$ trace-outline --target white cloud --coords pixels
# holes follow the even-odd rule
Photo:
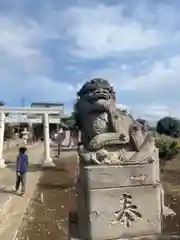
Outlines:
[[[39,77],[41,78],[35,77],[37,78],[31,79],[25,84],[24,89],[26,92],[30,94],[32,91],[36,97],[33,97],[39,101],[57,101],[68,102],[76,98],[76,91],[75,86],[74,88],[72,84],[64,83],[66,82],[61,82],[53,81],[52,79],[44,77]]]
[[[0,18],[0,30],[1,34],[0,43],[0,51],[13,57],[21,58],[25,58],[34,55],[38,55],[41,53],[35,47],[34,45],[37,44],[40,34],[40,30],[38,24],[34,21],[29,21],[25,23],[20,23],[13,19],[8,18],[1,15]]]
[[[162,12],[156,12],[158,16],[156,20],[159,24],[157,25],[153,24],[150,13],[148,19],[148,14],[150,11],[146,5],[143,5],[143,16],[146,16],[146,26],[142,20],[138,18],[140,17],[136,14],[126,17],[124,13],[124,6],[120,4],[115,6],[108,6],[101,4],[89,7],[69,7],[64,13],[62,18],[66,28],[65,34],[67,39],[71,41],[73,45],[71,51],[77,56],[84,58],[101,58],[119,54],[124,51],[144,50],[145,49],[163,44],[173,39],[179,38],[179,33],[172,35],[169,34],[169,28],[162,28],[161,20],[162,18],[167,21],[162,14]],[[170,9],[168,7],[164,9],[164,15],[168,14]],[[140,8],[136,7],[133,11],[138,12]],[[171,25],[175,24],[177,22],[171,21]],[[172,14],[176,14],[173,11]]]
[[[50,58],[44,54],[41,48],[43,41],[55,37],[49,32],[48,32],[45,26],[41,25],[34,19],[28,18],[24,18],[12,16],[6,16],[0,13],[0,31],[1,35],[0,40],[0,67],[6,65],[12,66],[17,69],[19,68],[23,71],[30,73],[44,69],[43,71],[48,68],[52,67],[52,62]]]
[[[125,104],[121,104],[123,103],[119,104],[119,103],[115,105],[118,106],[116,107],[122,110],[125,110],[130,112],[131,110],[131,108]]]
[[[180,110],[178,106],[180,104],[176,103],[172,104],[174,105],[166,105],[155,103],[151,102],[153,103],[146,105],[147,104],[142,105],[144,104],[135,107],[132,112],[134,117],[136,118],[140,118],[145,119],[151,124],[155,124],[160,119],[168,116],[180,119]]]
[[[155,61],[149,65],[147,59],[141,59],[142,63],[137,67],[132,58],[124,63],[119,61],[119,55],[126,57],[126,51],[135,52],[138,56],[138,51],[149,49],[171,43],[180,36],[177,24],[180,18],[171,5],[160,4],[154,11],[148,7],[146,3],[141,3],[132,9],[127,8],[121,3],[117,5],[93,4],[89,6],[80,7],[78,4],[76,7],[68,7],[64,10],[58,8],[54,10],[49,8],[38,16],[38,21],[24,15],[18,18],[13,15],[0,15],[0,30],[1,34],[0,43],[0,80],[1,84],[0,93],[1,98],[7,99],[10,102],[16,102],[23,96],[31,101],[39,100],[71,102],[75,99],[77,89],[81,87],[80,82],[73,82],[73,74],[81,68],[82,74],[82,78],[89,80],[94,77],[102,77],[109,80],[115,87],[118,97],[129,92],[127,104],[131,105],[130,93],[133,97],[139,94],[153,93],[153,90],[161,89],[161,93],[166,88],[172,87],[172,82],[177,84],[177,88],[180,87],[180,72],[179,68],[180,62],[180,55],[175,56]],[[143,107],[137,105],[140,103],[133,102],[134,112],[149,118],[158,118],[166,113],[168,108],[175,109],[176,104],[172,103],[169,107],[162,105],[157,101],[154,105],[150,106],[145,103]],[[53,56],[47,55],[51,50],[51,46],[63,49],[61,59],[67,58],[70,64],[69,67],[63,62],[65,66],[63,70],[66,75],[72,75],[72,82],[69,84],[63,76],[59,76],[59,82],[54,81],[51,76],[56,75],[57,79],[58,67],[62,62],[53,65],[52,57],[59,59],[58,52],[53,51]],[[92,61],[99,57],[102,61],[102,69],[98,69],[98,63],[95,67],[95,71],[90,69],[97,63]],[[55,39],[57,45],[44,44],[48,39]],[[82,58],[86,58],[85,65],[78,65],[77,61],[85,60]],[[89,64],[90,70],[87,70],[86,63]],[[109,62],[112,55],[113,57],[113,63]],[[153,94],[151,99],[147,101],[153,102]],[[74,56],[69,58],[69,52]],[[127,102],[124,96],[123,103]],[[44,45],[48,47],[43,50]],[[170,100],[173,98],[169,95]],[[83,79],[79,80],[83,83]],[[75,56],[80,58],[73,58]]]
[[[25,101],[30,103],[33,101],[45,101],[60,102],[65,103],[70,102],[74,100],[76,96],[76,89],[70,84],[63,82],[57,82],[52,79],[40,76],[33,76],[28,79],[27,78],[25,82],[20,79],[12,79],[8,78],[8,81],[5,81],[1,82],[0,96],[3,99],[8,103],[9,102],[19,102],[22,97],[26,100]]]
[[[171,87],[175,84],[180,87],[180,54],[172,57],[163,59],[162,60],[158,60],[146,66],[142,63],[139,67],[139,73],[134,74],[134,71],[137,71],[137,67],[132,64],[126,67],[129,71],[122,69],[121,65],[117,63],[118,64],[102,69],[96,70],[90,74],[90,78],[95,77],[100,77],[104,78],[109,79],[112,85],[114,85],[117,91],[133,91],[141,93],[141,92],[154,90],[163,89]]]
[[[6,17],[0,14],[0,30],[1,34],[0,41],[0,80],[1,84],[0,93],[1,99],[8,103],[19,102],[23,96],[27,102],[39,100],[46,101],[61,101],[63,102],[70,101],[74,94],[72,85],[64,82],[57,82],[50,78],[46,77],[46,72],[52,68],[52,60],[44,54],[40,47],[40,43],[52,36],[44,30],[43,26],[39,25],[36,21],[28,18],[21,21],[14,17]]]
[[[130,76],[128,77],[128,81],[124,82],[122,86],[121,85],[122,89],[127,90],[137,91],[146,90],[151,90],[160,88],[165,87],[172,86],[172,82],[173,80],[173,84],[178,84],[180,88],[180,70],[179,66],[180,62],[180,55],[179,55],[168,58],[167,58],[160,61],[156,61],[146,69],[146,70],[142,75],[141,73],[136,77]]]
[[[159,119],[170,115],[170,108],[167,107],[169,106],[154,104],[154,103],[150,105],[139,106],[138,112],[141,113],[141,117],[144,118],[145,118],[152,121],[153,120],[159,120]]]
[[[45,55],[40,46],[43,41],[51,36],[46,32],[44,30],[43,26],[39,25],[36,21],[28,18],[21,21],[14,17],[5,17],[0,14],[0,30],[1,34],[0,41],[0,80],[1,84],[0,93],[1,99],[8,103],[19,102],[23,96],[28,102],[38,100],[47,101],[45,100],[54,101],[61,101],[65,102],[71,99],[73,88],[70,84],[62,82],[57,82],[50,78],[46,77],[47,71],[51,69],[52,65],[51,59]]]

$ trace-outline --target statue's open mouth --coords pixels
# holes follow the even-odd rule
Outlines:
[[[95,90],[97,91],[92,92],[91,96],[93,99],[94,100],[102,99],[107,100],[109,100],[111,97],[110,93],[106,90],[104,88],[103,90],[101,89],[99,90]]]
[[[99,99],[103,99],[107,100],[110,99],[110,95],[105,93],[99,93],[94,96]]]

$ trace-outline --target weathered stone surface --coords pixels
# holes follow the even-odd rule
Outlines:
[[[134,187],[116,188],[97,190],[90,190],[89,194],[90,210],[90,233],[93,239],[101,239],[126,238],[140,235],[156,234],[161,232],[161,214],[160,191],[160,186],[159,185],[155,186],[144,186]],[[129,201],[130,203],[126,205],[126,201]],[[122,198],[122,204],[120,201]],[[127,212],[127,216],[125,215]]]
[[[161,187],[158,182],[157,175],[151,175],[152,184],[146,182],[145,184],[141,183],[134,185],[130,184],[125,178],[130,176],[129,173],[134,171],[131,168],[136,167],[137,174],[143,175],[143,170],[141,173],[141,168],[146,170],[147,176],[155,167],[155,163],[148,166],[143,165],[139,166],[103,166],[81,167],[80,172],[80,181],[78,187],[79,190],[78,195],[78,225],[80,234],[82,239],[103,240],[128,238],[136,236],[140,236],[161,233]],[[107,181],[108,175],[106,177],[102,177],[104,172],[109,174],[109,176],[113,176],[112,181]],[[97,169],[99,173],[99,178],[97,177],[94,179],[90,177],[97,176]],[[87,182],[84,178],[90,179]]]
[[[3,239],[11,240],[15,239],[15,235],[21,223],[23,216],[28,204],[29,199],[33,194],[35,190],[38,179],[40,175],[40,171],[36,170],[35,172],[35,167],[39,160],[39,159],[43,157],[42,152],[43,154],[43,144],[37,143],[28,149],[29,159],[29,169],[27,181],[27,194],[23,198],[16,194],[12,192],[13,187],[15,182],[15,170],[13,170],[16,157],[17,153],[15,151],[11,153],[8,157],[7,162],[12,162],[7,165],[10,166],[1,171],[0,181],[1,185],[0,190],[0,239],[5,240]]]
[[[81,168],[79,178],[80,183],[86,188],[91,189],[95,189],[111,187],[135,186],[140,185],[155,185],[160,182],[159,175],[159,169],[157,155],[155,151],[154,156],[155,161],[151,164],[146,163],[146,164],[123,165],[119,166],[115,166],[111,165],[107,167],[107,165],[87,166],[83,166],[79,167]]]
[[[78,152],[80,160],[80,166],[78,186],[78,228],[82,239],[101,240],[120,239],[136,237],[141,237],[144,235],[154,235],[161,233],[161,223],[162,213],[171,214],[167,207],[164,206],[162,187],[160,183],[159,162],[158,150],[155,146],[155,141],[151,132],[144,126],[135,121],[131,115],[117,108],[116,101],[116,95],[114,90],[107,80],[96,78],[84,84],[78,93],[78,97],[75,114],[76,122],[75,127],[81,131],[81,141],[78,145]]]
[[[125,164],[132,162],[142,162],[153,161],[152,157],[155,147],[154,139],[151,133],[149,133],[145,127],[133,119],[132,116],[117,108],[115,92],[113,88],[107,80],[96,78],[84,84],[78,93],[79,99],[77,100],[75,116],[76,116],[76,126],[82,133],[81,145],[79,146],[78,151],[81,160],[86,164],[108,164],[112,165]]]

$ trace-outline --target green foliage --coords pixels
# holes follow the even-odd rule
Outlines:
[[[158,135],[160,136],[156,136],[156,147],[159,148],[159,155],[160,159],[164,161],[171,160],[179,153],[180,147],[180,140],[176,139],[163,135]]]
[[[74,125],[75,121],[74,114],[70,115],[72,116],[65,117],[60,120],[62,120],[61,127],[66,129],[68,126],[68,129],[72,129]],[[65,124],[67,126],[62,126]]]
[[[71,120],[73,120],[73,115],[69,116],[67,116],[60,119],[63,121],[63,122]]]
[[[5,106],[5,102],[1,100],[0,101],[0,107],[4,107]],[[5,116],[9,116],[9,113],[6,113]]]
[[[4,101],[1,100],[0,102],[0,106],[4,106],[5,105]]]
[[[74,118],[73,114],[70,116],[64,117],[61,119],[63,123],[68,124],[72,122],[73,120],[74,122]]]
[[[167,117],[160,119],[157,124],[156,131],[160,134],[164,134],[168,136],[175,137],[179,137],[180,135],[180,120],[179,120],[175,118],[170,117]]]

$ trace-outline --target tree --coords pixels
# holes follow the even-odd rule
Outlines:
[[[2,100],[0,100],[0,107],[1,107],[5,106],[5,102]],[[6,113],[5,116],[8,116],[9,114],[10,113]]]
[[[168,159],[168,161],[173,159],[179,152],[179,140],[177,139],[175,139],[169,136],[163,135],[159,135],[155,137],[156,146],[159,150],[159,155],[161,162],[161,164],[164,164]]]
[[[0,102],[0,106],[4,106],[5,105],[4,101],[1,100]]]
[[[180,120],[172,117],[165,117],[161,119],[157,122],[156,131],[160,134],[164,134],[168,136],[175,137],[179,137],[180,135]]]

